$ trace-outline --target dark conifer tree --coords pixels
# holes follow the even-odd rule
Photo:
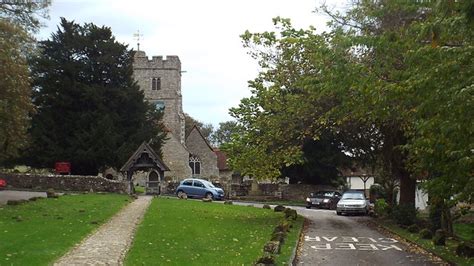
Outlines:
[[[34,93],[33,101],[38,110],[32,121],[32,132],[33,144],[26,157],[34,166],[52,167],[56,161],[71,161],[73,174],[97,174],[99,168],[105,166],[120,167],[141,142],[151,140],[156,148],[160,148],[164,138],[164,131],[161,122],[161,113],[144,100],[144,95],[132,77],[133,71],[132,65],[133,51],[127,49],[126,45],[117,42],[108,27],[99,27],[93,24],[80,25],[62,18],[60,28],[47,40],[39,42],[40,53],[32,62]]]

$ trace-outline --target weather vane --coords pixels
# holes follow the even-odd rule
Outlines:
[[[137,32],[133,34],[134,40],[138,41],[137,42],[137,49],[139,52],[140,48],[140,39],[143,38],[143,34],[140,34],[140,32],[138,29]]]

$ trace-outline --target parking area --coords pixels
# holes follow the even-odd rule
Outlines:
[[[46,197],[46,192],[37,192],[25,191],[5,190],[1,190],[0,193],[0,205],[3,205],[7,203],[7,201],[12,200],[27,200],[34,197]]]

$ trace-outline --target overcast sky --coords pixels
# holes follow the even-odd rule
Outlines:
[[[292,19],[292,24],[299,28],[307,28],[310,24],[321,30],[326,28],[327,17],[313,12],[324,0],[156,0],[152,1],[138,0],[53,0],[50,9],[50,20],[45,22],[46,26],[39,34],[38,39],[49,38],[50,34],[56,30],[61,17],[81,23],[90,22],[100,26],[104,25],[110,27],[117,40],[136,49],[136,42],[132,35],[139,30],[143,34],[140,47],[150,58],[154,55],[176,55],[180,57],[183,73],[182,80],[183,110],[194,118],[205,123],[212,123],[215,127],[220,122],[231,120],[228,109],[237,106],[242,98],[251,95],[246,82],[256,77],[259,69],[256,61],[251,59],[242,45],[239,35],[248,30],[252,32],[274,31],[272,18],[279,16]],[[344,0],[327,0],[327,4],[343,6]]]

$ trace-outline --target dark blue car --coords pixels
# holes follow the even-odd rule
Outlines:
[[[200,179],[186,179],[181,181],[179,185],[176,190],[176,195],[180,198],[188,197],[197,198],[207,198],[215,200],[219,200],[224,198],[224,192],[222,189],[215,186],[210,182],[206,180]]]

